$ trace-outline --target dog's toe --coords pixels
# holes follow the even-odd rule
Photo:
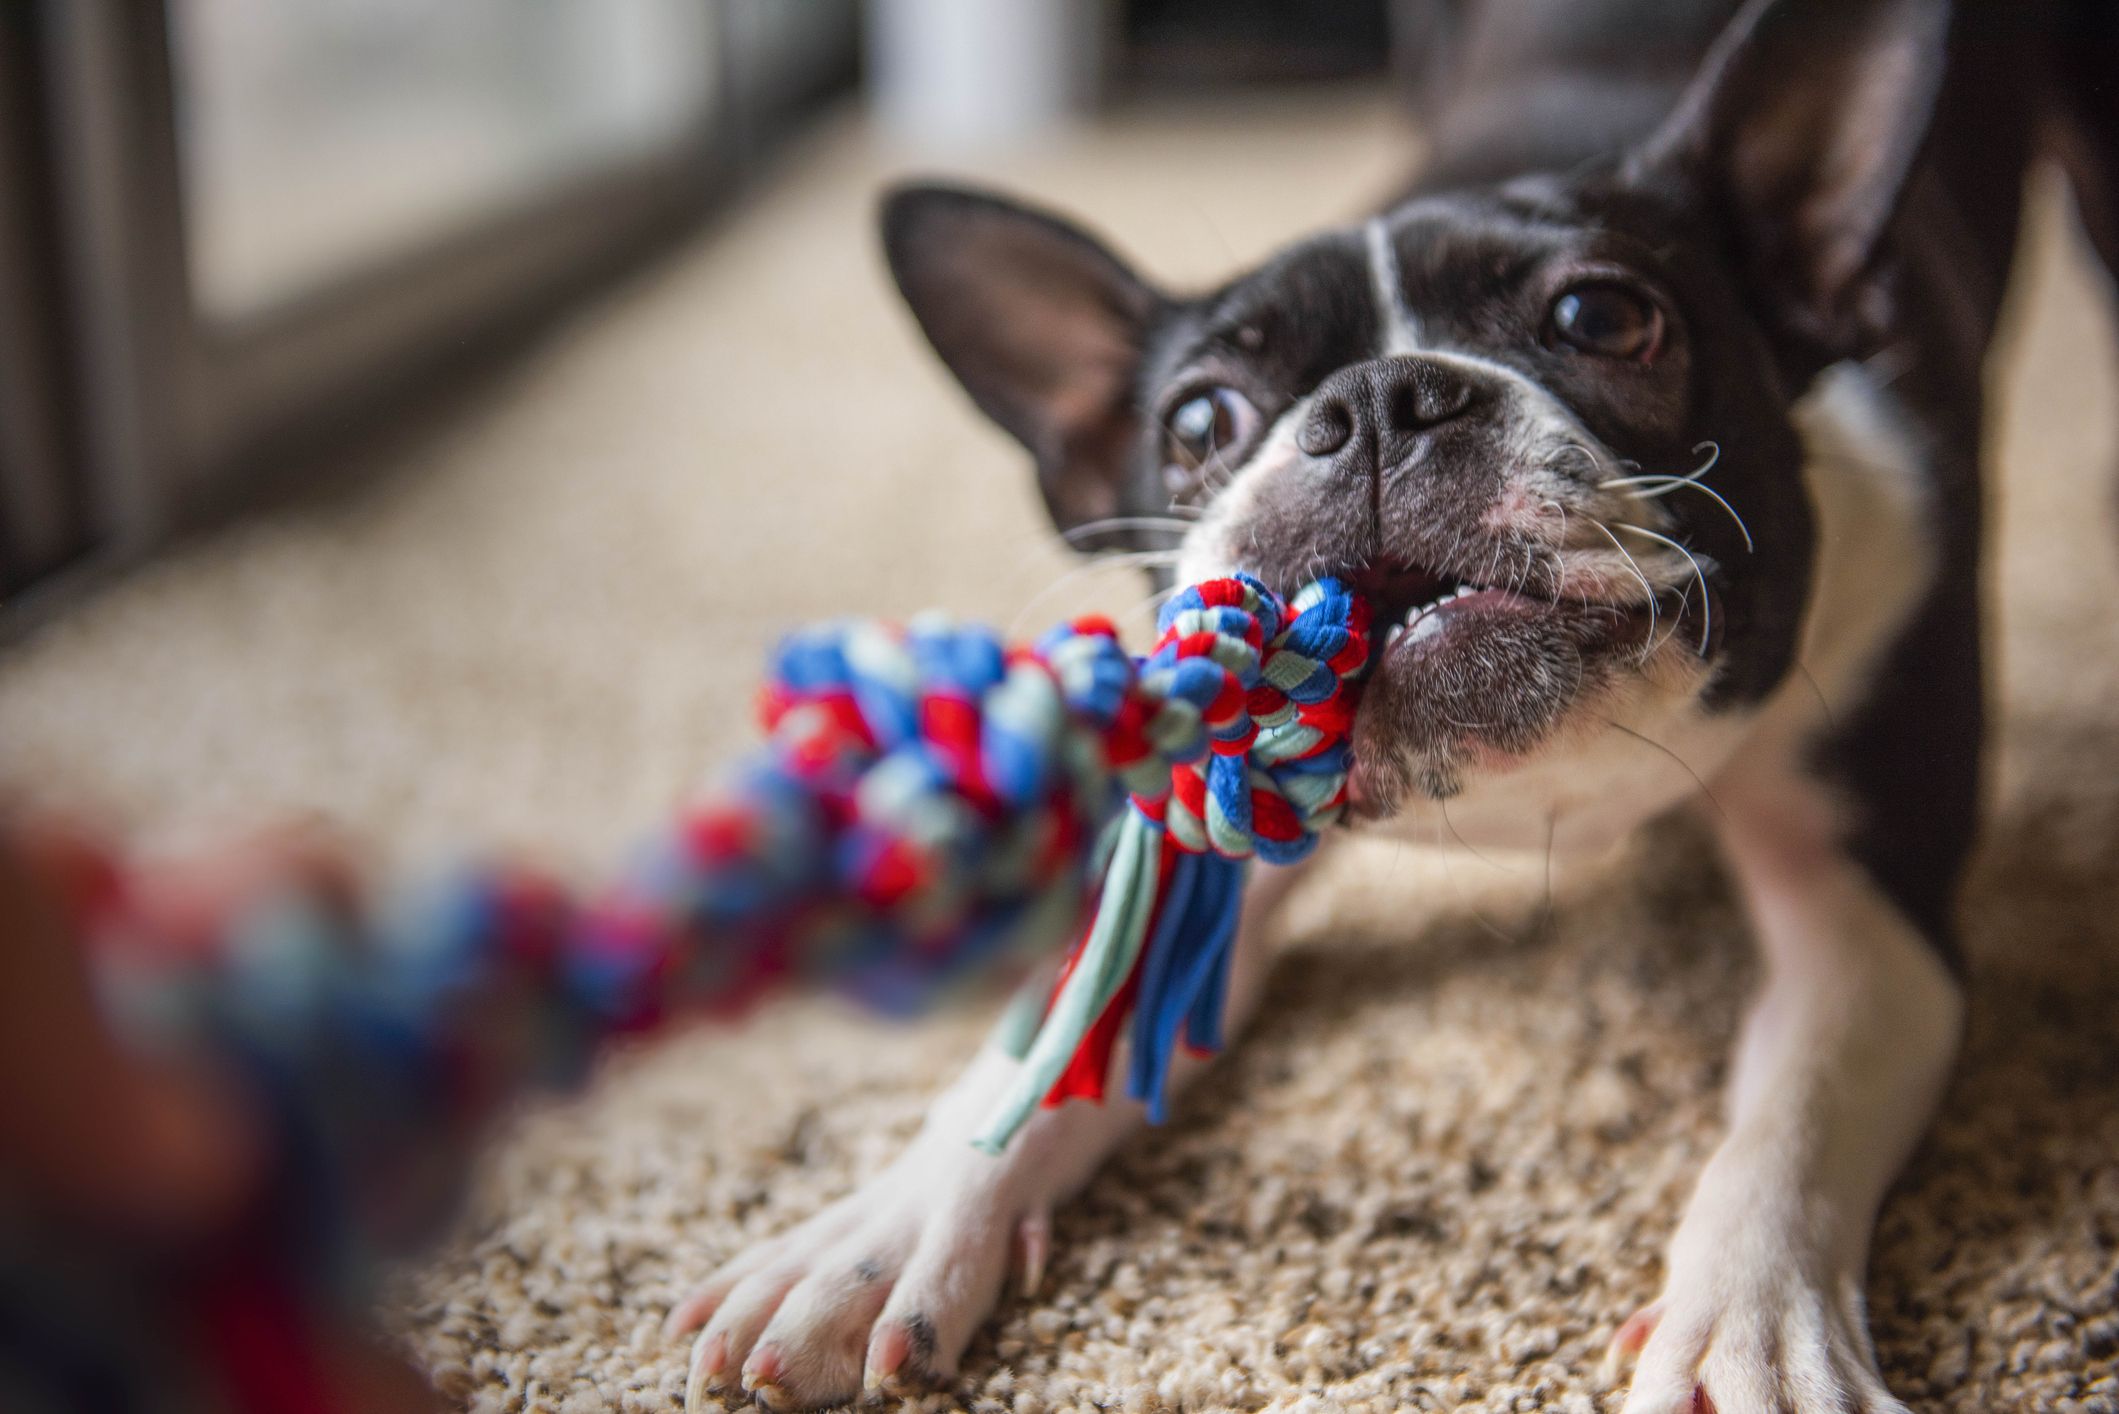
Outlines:
[[[694,1345],[687,1387],[687,1408],[699,1408],[706,1394],[731,1391],[738,1387],[757,1341],[788,1292],[801,1280],[802,1271],[798,1258],[793,1257],[765,1267],[739,1280],[719,1305]]]
[[[922,1154],[784,1235],[762,1244],[723,1267],[673,1308],[667,1326],[672,1335],[698,1328],[687,1384],[687,1410],[746,1397],[771,1409],[808,1408],[856,1399],[865,1389],[901,1388],[950,1373],[999,1294],[1012,1259],[1033,1276],[1042,1266],[1049,1239],[1042,1201],[1034,1201],[1026,1218],[1023,1198],[994,1183],[992,1161],[965,1145],[941,1151],[931,1165]]]
[[[1602,1381],[1606,1388],[1617,1386],[1627,1371],[1631,1369],[1659,1322],[1662,1309],[1659,1300],[1641,1308],[1623,1322],[1614,1333],[1606,1348],[1602,1363]]]
[[[766,1401],[778,1407],[802,1407],[848,1397],[862,1389],[862,1370],[871,1330],[890,1293],[902,1260],[898,1252],[881,1249],[866,1240],[874,1234],[859,1228],[850,1240],[824,1256],[787,1294],[744,1365],[744,1386],[751,1391],[772,1390]]]
[[[1639,1355],[1623,1414],[1905,1414],[1905,1407],[1890,1396],[1877,1369],[1860,1321],[1858,1296],[1849,1282],[1840,1291],[1816,1287],[1791,1275],[1784,1280],[1718,1283],[1697,1289],[1676,1289],[1626,1322],[1614,1338],[1606,1361],[1623,1362],[1629,1347]]]

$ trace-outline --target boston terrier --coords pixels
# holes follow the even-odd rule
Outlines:
[[[1863,1280],[1873,1216],[1942,1092],[1966,1010],[1951,918],[1982,795],[1982,371],[2012,264],[2026,167],[2046,149],[2071,155],[2086,219],[2109,257],[2119,104],[2069,52],[2070,29],[2108,23],[2088,0],[1629,0],[1431,0],[1438,59],[1423,96],[1432,154],[1414,189],[1375,217],[1315,234],[1204,295],[1168,294],[1059,217],[989,194],[926,185],[896,189],[882,207],[883,240],[895,279],[934,348],[980,409],[1024,444],[1060,528],[1141,546],[1173,541],[1182,583],[1244,569],[1284,592],[1326,573],[1357,583],[1378,605],[1379,645],[1358,716],[1352,800],[1361,828],[1431,844],[1440,816],[1471,846],[1600,847],[1656,815],[1704,801],[1763,954],[1764,980],[1735,1047],[1725,1133],[1675,1228],[1659,1299],[1613,1324],[1628,1413],[1898,1410],[1865,1329]],[[670,1313],[673,1333],[697,1328],[687,1402],[745,1390],[774,1407],[811,1406],[951,1370],[1015,1267],[1034,1291],[1049,1247],[1049,1215],[1142,1121],[1137,1104],[1042,1110],[997,1159],[969,1143],[1015,1063],[989,1052],[940,1098],[908,1151],[856,1193],[724,1266]],[[1226,999],[1232,1024],[1258,999],[1266,925],[1289,870],[1254,880]]]

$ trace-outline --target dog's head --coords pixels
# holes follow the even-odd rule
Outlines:
[[[1886,235],[1932,108],[1941,62],[1941,7],[1921,0],[1798,0],[1747,5],[1663,128],[1641,146],[1586,169],[1435,188],[1362,225],[1319,234],[1196,299],[1168,296],[1065,221],[988,195],[926,186],[898,190],[884,207],[885,244],[896,279],[931,341],[983,410],[1028,446],[1059,525],[1157,544],[1158,526],[1181,538],[1178,574],[1189,580],[1241,567],[1285,591],[1326,572],[1365,586],[1379,606],[1380,648],[1357,727],[1357,807],[1375,815],[1461,795],[1541,761],[1566,766],[1615,733],[1744,714],[1789,673],[1808,593],[1815,532],[1791,406],[1821,368],[1867,350],[1884,303]]]

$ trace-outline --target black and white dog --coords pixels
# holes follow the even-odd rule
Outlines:
[[[1064,528],[1196,510],[1181,546],[1181,581],[1245,568],[1285,591],[1328,571],[1363,583],[1391,624],[1358,718],[1356,800],[1366,828],[1431,842],[1438,809],[1474,845],[1597,846],[1712,787],[1713,819],[1766,960],[1765,982],[1736,1048],[1727,1132],[1676,1229],[1661,1298],[1618,1328],[1614,1351],[1635,1360],[1627,1411],[1896,1410],[1864,1329],[1863,1276],[1874,1211],[1938,1101],[1964,1014],[1950,915],[1981,795],[1981,373],[2011,265],[2025,169],[2066,106],[2078,158],[2119,132],[2095,121],[2096,91],[2066,92],[2066,27],[2106,25],[2096,4],[2056,0],[1537,0],[1436,0],[1448,57],[1428,106],[1434,156],[1413,193],[1370,221],[1316,235],[1197,299],[1165,295],[1062,220],[985,194],[917,186],[887,199],[883,233],[895,277],[934,346],[982,409],[1030,448],[1051,513]],[[699,1327],[690,1393],[739,1386],[778,1406],[833,1402],[899,1376],[950,1370],[1017,1263],[1036,1286],[1050,1213],[1140,1121],[1133,1105],[1044,1110],[997,1160],[966,1142],[1014,1063],[989,1053],[939,1101],[910,1151],[851,1197],[729,1264],[671,1314],[672,1329]],[[1256,1000],[1266,889],[1255,889],[1230,986],[1232,1020]],[[2093,227],[2108,190],[2082,193]]]

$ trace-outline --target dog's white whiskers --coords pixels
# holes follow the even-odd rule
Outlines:
[[[1434,828],[1434,838],[1438,861],[1459,908],[1491,936],[1512,947],[1517,945],[1518,940],[1492,920],[1474,904],[1455,868],[1455,851],[1449,848],[1443,836],[1444,824],[1448,823],[1450,831],[1462,843],[1462,838],[1444,812]]]
[[[1201,488],[1211,494],[1228,488],[1234,482],[1237,471],[1225,461],[1219,444],[1210,448],[1207,462],[1202,469]]]
[[[1438,798],[1435,803],[1442,821],[1459,847],[1498,873],[1515,876],[1521,872],[1517,869],[1501,863],[1477,848],[1461,832],[1450,817],[1447,800]]]
[[[1674,539],[1643,527],[1620,521],[1617,528],[1645,536],[1676,550],[1691,566],[1702,593],[1703,630],[1700,645],[1701,655],[1706,654],[1711,637],[1712,617],[1711,596],[1701,564],[1691,551]]]
[[[1706,449],[1708,459],[1687,474],[1651,473],[1611,479],[1599,484],[1603,487],[1623,490],[1634,500],[1655,500],[1681,489],[1695,490],[1711,498],[1732,520],[1743,537],[1747,552],[1755,551],[1755,544],[1747,523],[1722,494],[1704,482],[1703,477],[1718,464],[1722,450],[1717,442],[1707,441],[1694,447],[1695,454]]]
[[[1806,664],[1799,657],[1793,660],[1793,666],[1807,682],[1821,709],[1829,727],[1836,732],[1839,728],[1838,718],[1825,694],[1822,686]]]
[[[1696,581],[1688,580],[1680,591],[1672,626],[1661,643],[1652,644],[1648,656],[1652,657],[1655,651],[1659,651],[1662,646],[1676,637],[1682,626],[1683,615],[1689,608],[1692,589]],[[1703,628],[1703,646],[1706,638],[1707,628]],[[1711,628],[1711,616],[1707,627]]]
[[[1084,523],[1062,532],[1060,538],[1073,546],[1078,540],[1116,531],[1146,531],[1181,536],[1189,532],[1193,522],[1173,517],[1143,515],[1109,517]]]
[[[1113,569],[1174,567],[1179,561],[1179,552],[1173,549],[1102,554],[1061,574],[1030,598],[1011,620],[1005,637],[1012,639],[1021,636],[1027,623],[1042,605],[1088,576]]]
[[[1502,567],[1502,548],[1498,543],[1490,546],[1484,569],[1481,574],[1474,582],[1481,584],[1494,584],[1497,580],[1499,571]]]
[[[1178,583],[1166,588],[1157,590],[1128,606],[1127,617],[1137,614],[1144,615],[1151,626],[1155,621],[1163,604],[1187,587]]]
[[[1658,611],[1657,592],[1637,561],[1607,525],[1596,517],[1590,517],[1590,523],[1607,537],[1643,587],[1650,616],[1648,639],[1651,648],[1641,656],[1644,662],[1652,655],[1654,647],[1654,637],[1659,615]]]
[[[1728,813],[1709,785],[1705,777],[1678,753],[1662,742],[1598,712],[1594,714],[1609,727],[1650,747],[1671,759],[1692,778],[1700,792],[1719,816],[1726,820]]]
[[[1592,481],[1600,481],[1606,470],[1606,460],[1594,445],[1578,437],[1568,437],[1561,441],[1546,461],[1547,470],[1563,471],[1571,461],[1586,464],[1587,477]]]
[[[1718,464],[1721,454],[1720,444],[1710,439],[1694,445],[1693,451],[1696,456],[1704,450],[1708,454],[1702,464],[1686,473],[1646,473],[1611,479],[1601,482],[1602,486],[1624,487],[1650,482],[1675,482],[1696,483]],[[1642,473],[1639,463],[1629,459],[1621,461],[1619,465],[1635,473]],[[1650,499],[1654,496],[1641,496],[1636,499]],[[1667,493],[1660,491],[1652,494],[1659,495]]]
[[[1679,489],[1690,489],[1708,496],[1731,518],[1743,537],[1747,552],[1756,551],[1753,538],[1744,519],[1717,490],[1689,477],[1640,477],[1621,482],[1604,483],[1611,486],[1658,483],[1657,489],[1630,493],[1634,500],[1653,500]]]
[[[1560,517],[1560,529],[1556,542],[1545,550],[1550,559],[1552,579],[1551,590],[1554,597],[1558,596],[1565,582],[1566,570],[1566,550],[1568,542],[1568,508],[1561,502],[1554,499],[1546,499],[1540,503],[1540,509],[1550,507],[1558,512]]]

